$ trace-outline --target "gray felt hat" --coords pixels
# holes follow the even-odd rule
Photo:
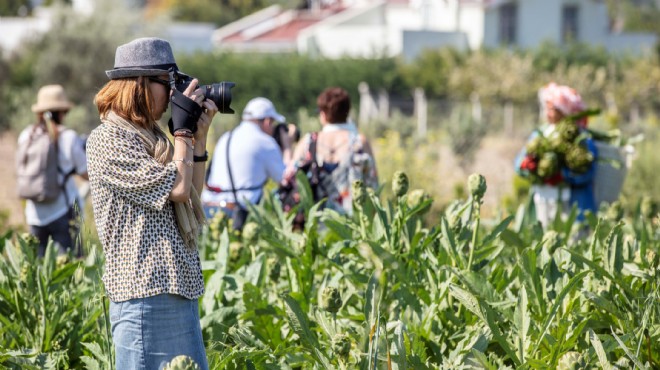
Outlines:
[[[172,67],[177,68],[171,47],[168,41],[158,38],[149,37],[151,38],[140,38],[119,46],[116,50],[114,69],[106,71],[106,75],[111,79],[116,79],[143,76],[156,76],[164,74]]]

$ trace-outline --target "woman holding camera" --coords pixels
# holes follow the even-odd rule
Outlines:
[[[87,147],[90,184],[96,223],[105,258],[103,282],[110,301],[110,319],[118,369],[158,369],[177,355],[188,355],[204,369],[208,368],[199,320],[198,301],[204,290],[197,240],[204,217],[198,194],[203,187],[207,132],[218,107],[206,98],[194,79],[183,92],[170,88],[170,81],[178,71],[169,42],[156,38],[142,38],[120,46],[116,50],[114,69],[105,72],[111,80],[96,94],[95,102],[100,113],[101,123],[89,136]],[[173,145],[156,122],[172,102],[170,130],[174,137]]]

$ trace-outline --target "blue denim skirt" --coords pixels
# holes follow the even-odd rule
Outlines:
[[[110,302],[110,318],[113,342],[115,347],[115,357],[116,369],[127,370],[160,370],[177,355],[186,355],[190,357],[204,370],[209,370],[201,330],[198,306],[198,300],[190,300],[177,295],[162,294],[150,297],[134,299],[122,302]]]

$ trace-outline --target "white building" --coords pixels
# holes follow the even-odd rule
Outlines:
[[[9,54],[17,50],[24,41],[37,37],[51,29],[53,25],[54,8],[39,6],[40,1],[34,1],[35,5],[31,16],[18,17],[0,17],[0,58],[3,54]],[[210,23],[168,22],[163,26],[159,28],[159,36],[166,38],[172,45],[173,49],[180,53],[208,52],[213,50],[212,37],[216,27]],[[77,16],[83,17],[88,16],[94,12],[96,4],[94,0],[72,0],[72,9]],[[140,8],[145,4],[140,0],[123,0],[124,5],[132,9]]]
[[[603,0],[357,0],[320,2],[313,0],[308,10],[283,10],[277,6],[270,7],[217,30],[212,41],[217,48],[237,51],[282,52],[297,52],[328,57],[352,56],[363,57],[402,55],[407,58],[412,58],[425,48],[452,46],[461,49],[491,48],[506,45],[524,48],[534,47],[547,40],[561,44],[573,40],[603,46],[609,51],[640,53],[655,46],[657,37],[653,34],[634,34],[613,32],[606,5]]]

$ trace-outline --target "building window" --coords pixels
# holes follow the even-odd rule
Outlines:
[[[516,41],[517,27],[517,4],[513,3],[509,3],[507,4],[503,4],[499,9],[499,40],[501,44],[515,44],[517,40]]]
[[[578,22],[579,20],[579,7],[575,5],[568,5],[563,7],[562,12],[562,23],[561,27],[562,37],[562,42],[566,43],[567,42],[578,40],[579,34]]]

